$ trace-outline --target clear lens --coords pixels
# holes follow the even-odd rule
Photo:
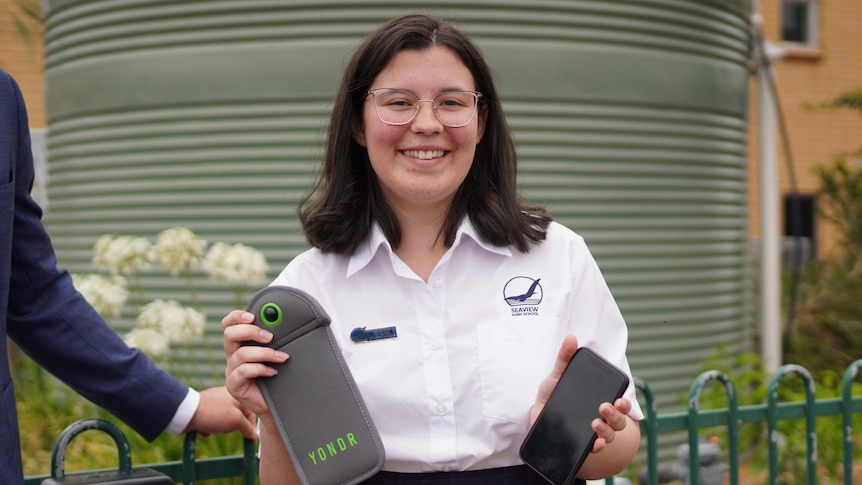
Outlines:
[[[442,93],[431,100],[423,100],[411,92],[394,89],[376,89],[368,92],[372,97],[377,115],[382,122],[392,125],[403,125],[412,121],[420,109],[421,103],[425,102],[432,103],[434,112],[441,124],[451,127],[460,127],[469,124],[472,120],[477,110],[478,99],[482,94],[469,91],[451,91]]]

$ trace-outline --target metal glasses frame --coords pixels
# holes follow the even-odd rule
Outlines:
[[[471,123],[475,117],[478,110],[479,99],[483,96],[481,92],[465,90],[457,90],[447,91],[439,94],[432,99],[422,99],[413,92],[401,89],[391,88],[376,88],[368,91],[366,97],[370,96],[374,98],[376,93],[384,91],[394,91],[410,95],[414,97],[418,100],[414,111],[412,115],[408,120],[401,122],[393,122],[384,120],[379,111],[377,103],[373,102],[375,112],[379,120],[385,124],[393,126],[401,126],[409,124],[414,120],[420,109],[421,103],[426,102],[431,103],[432,109],[436,118],[442,125],[455,128],[459,127],[463,127]],[[445,123],[440,117],[437,106],[436,101],[440,97],[454,92],[471,94],[474,98],[474,104],[470,119],[466,122],[461,124],[453,124]]]

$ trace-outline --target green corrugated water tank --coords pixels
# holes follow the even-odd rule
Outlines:
[[[747,241],[747,130],[749,33],[747,0],[571,0],[410,2],[401,0],[379,2],[256,0],[166,2],[138,0],[47,0],[47,95],[50,211],[46,219],[62,264],[74,272],[92,271],[91,248],[99,234],[118,233],[152,238],[162,229],[184,224],[209,241],[242,242],[262,250],[270,261],[272,277],[306,245],[295,217],[295,206],[320,158],[328,111],[345,62],[358,42],[384,20],[406,11],[426,10],[458,21],[477,41],[492,65],[521,157],[521,186],[527,198],[547,204],[558,220],[584,235],[598,260],[630,326],[630,357],[635,374],[649,383],[658,396],[658,412],[679,410],[692,378],[701,370],[703,357],[723,345],[732,353],[745,349],[750,329]],[[221,348],[219,321],[235,301],[223,287],[198,275],[195,279],[208,314],[212,349],[195,353],[202,366]],[[184,284],[155,269],[144,276],[152,297],[184,293]],[[128,314],[114,323],[122,330],[131,324]]]

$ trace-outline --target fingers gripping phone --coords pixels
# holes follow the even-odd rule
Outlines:
[[[577,473],[591,451],[597,436],[591,426],[593,419],[601,417],[598,409],[602,402],[613,402],[623,395],[629,384],[628,376],[608,361],[589,349],[581,346],[575,353],[520,448],[520,456],[524,462],[551,483],[557,485],[569,485],[575,482]]]

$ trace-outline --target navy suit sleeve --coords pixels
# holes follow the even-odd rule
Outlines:
[[[14,196],[10,284],[7,319],[7,331],[12,340],[35,361],[89,400],[109,411],[150,441],[156,437],[166,428],[188,391],[187,387],[159,368],[144,354],[127,346],[122,340],[74,288],[69,273],[58,267],[51,241],[41,221],[42,212],[30,195],[34,174],[26,111],[20,91],[12,79],[0,70],[0,95],[4,104],[10,102],[17,117],[17,139],[9,140],[13,150]]]

